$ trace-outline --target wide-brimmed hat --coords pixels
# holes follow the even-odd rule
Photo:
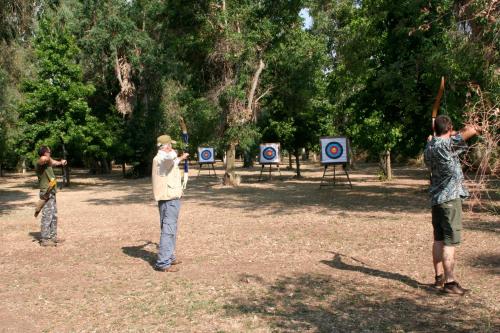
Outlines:
[[[168,135],[162,135],[157,138],[157,146],[159,146],[167,144],[176,144],[177,142],[171,139],[172,138]]]

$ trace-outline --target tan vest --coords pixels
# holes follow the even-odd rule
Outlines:
[[[182,194],[182,189],[181,174],[178,166],[175,166],[172,160],[161,162],[160,158],[157,156],[153,159],[152,172],[152,180],[154,197],[156,201],[165,200],[169,200],[181,198]]]

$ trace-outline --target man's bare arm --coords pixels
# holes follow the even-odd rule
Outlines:
[[[460,133],[463,139],[466,141],[471,138],[480,133],[479,127],[466,126],[460,130]]]
[[[50,166],[57,166],[66,165],[67,163],[67,161],[63,159],[63,160],[58,161],[46,156],[41,156],[38,162],[39,165],[43,165],[47,164]]]

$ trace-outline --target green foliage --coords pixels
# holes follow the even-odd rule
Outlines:
[[[35,149],[42,144],[50,145],[56,152],[64,141],[71,155],[100,157],[107,154],[107,149],[112,143],[104,127],[92,114],[86,100],[94,91],[94,86],[83,83],[82,71],[80,65],[76,62],[79,51],[74,39],[62,26],[56,24],[48,19],[44,19],[40,23],[34,42],[37,65],[37,78],[30,80],[26,80],[23,84],[23,90],[25,94],[25,100],[20,109],[20,114],[22,133],[19,138],[19,154],[25,156],[30,160],[35,159]]]
[[[440,112],[450,115],[458,127],[478,97],[470,92],[471,84],[479,85],[494,104],[500,92],[500,76],[496,73],[499,61],[497,10],[485,11],[486,1],[480,0],[465,2],[449,0],[416,1],[362,0],[298,0],[228,1],[202,0],[137,1],[57,0],[32,1],[6,0],[0,10],[0,50],[5,56],[0,61],[0,160],[15,161],[17,154],[33,157],[34,148],[42,143],[52,145],[57,156],[63,139],[75,163],[90,165],[113,160],[138,165],[144,174],[149,173],[149,164],[155,152],[155,139],[159,134],[168,133],[180,140],[179,116],[185,118],[190,136],[190,153],[195,154],[198,145],[214,145],[220,153],[237,142],[239,151],[251,157],[260,140],[281,142],[283,149],[293,151],[318,149],[318,137],[325,135],[348,135],[355,148],[366,150],[374,157],[387,150],[404,158],[419,154],[430,131],[430,112],[442,75],[446,76],[447,84]],[[116,61],[122,59],[131,65],[130,80],[134,86],[133,113],[124,117],[117,112],[115,98],[121,89],[116,70]],[[261,60],[265,64],[254,97],[254,104],[248,105],[251,85]],[[298,14],[306,6],[314,19],[314,26],[305,32]],[[33,49],[35,53],[35,72],[28,59]]]
[[[279,141],[286,150],[296,151],[300,148],[310,148],[317,145],[319,135],[328,135],[324,121],[328,114],[328,103],[318,102],[324,98],[323,93],[324,81],[326,77],[324,70],[326,61],[325,48],[322,38],[300,28],[296,28],[285,33],[280,43],[278,43],[269,56],[269,69],[266,74],[266,78],[272,86],[272,90],[265,102],[264,111],[264,118],[261,122],[265,139],[269,141]]]

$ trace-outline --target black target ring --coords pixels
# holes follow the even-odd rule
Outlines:
[[[212,154],[210,150],[203,150],[201,153],[202,160],[210,160],[212,156]]]
[[[264,159],[270,161],[274,160],[277,154],[276,155],[276,150],[272,147],[266,147],[263,151],[262,156],[263,154]]]
[[[341,144],[335,141],[328,143],[325,148],[325,154],[331,159],[336,159],[340,158],[343,154],[343,148]]]

